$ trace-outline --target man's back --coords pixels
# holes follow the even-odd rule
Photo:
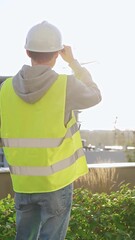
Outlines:
[[[9,166],[15,193],[16,221],[17,231],[16,236],[16,240],[37,239],[64,240],[69,222],[72,203],[72,197],[73,191],[72,184],[74,180],[88,172],[86,160],[79,131],[73,111],[76,110],[88,108],[97,104],[101,101],[101,96],[100,91],[97,86],[92,80],[90,73],[77,62],[73,55],[71,47],[63,45],[61,35],[58,29],[53,25],[45,21],[32,27],[28,33],[26,39],[25,49],[28,56],[31,60],[31,66],[24,65],[13,78],[8,79],[2,84],[0,94],[1,136],[5,155]],[[74,73],[72,76],[60,75],[52,70],[59,55],[61,55],[62,59],[68,63]]]

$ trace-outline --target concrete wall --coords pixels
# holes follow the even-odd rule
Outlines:
[[[130,187],[133,188],[135,185],[135,167],[118,167],[120,168],[116,168],[116,173],[118,177],[116,181],[117,181],[117,184],[113,186],[115,187],[112,188],[112,190],[117,191],[118,189],[118,185],[120,185],[122,183],[130,183]]]
[[[97,168],[99,170],[98,174],[100,175],[100,171],[101,171],[104,169],[110,169],[112,166],[114,169],[114,166],[116,171],[115,173],[115,177],[113,180],[113,181],[117,183],[113,185],[112,191],[116,191],[119,190],[119,186],[122,182],[126,184],[126,183],[130,183],[130,187],[133,188],[135,185],[135,164],[129,164],[129,166],[128,166],[121,164],[121,166],[117,164],[111,166],[111,164],[101,166],[103,165],[101,164],[92,164],[87,166],[89,166],[89,171],[93,170],[94,171],[96,172]],[[0,168],[0,199],[7,197],[8,194],[11,194],[11,196],[14,196],[13,188],[12,187],[11,178],[8,170],[6,169],[5,171]],[[102,192],[102,189],[100,189],[100,185],[98,183],[98,178],[95,185],[93,191],[94,192]],[[77,181],[74,183],[75,188],[80,187],[82,187],[83,182]],[[109,181],[111,181],[111,178],[110,180],[108,179],[108,186],[110,185]]]
[[[90,190],[90,191],[94,193],[97,192],[101,193],[102,192],[110,193],[112,191],[117,191],[119,190],[121,185],[124,184],[129,184],[130,189],[134,188],[135,184],[135,163],[108,163],[106,164],[102,163],[100,164],[88,164],[89,168],[89,173],[86,175],[78,179],[75,183],[75,188],[77,188],[83,186]]]
[[[11,194],[11,196],[14,196],[14,194],[12,186],[11,178],[9,172],[10,171],[5,171],[1,170],[3,171],[0,170],[0,199],[7,197],[8,194]]]

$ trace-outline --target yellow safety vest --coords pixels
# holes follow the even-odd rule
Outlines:
[[[65,107],[67,77],[67,75],[59,75],[58,79],[57,79],[47,92],[40,100],[33,104],[25,103],[15,92],[12,85],[12,78],[7,79],[2,86],[0,96],[1,122],[1,135],[3,146],[5,156],[9,165],[13,186],[14,192],[31,193],[49,192],[57,190],[71,183],[79,177],[88,172],[86,160],[83,149],[80,135],[74,115],[73,114],[66,126],[64,125]]]

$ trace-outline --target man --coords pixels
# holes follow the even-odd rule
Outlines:
[[[31,60],[31,66],[25,65],[22,68],[13,78],[6,79],[1,88],[0,102],[1,124],[1,137],[4,151],[10,170],[13,186],[15,193],[16,221],[17,232],[16,236],[16,240],[34,240],[38,239],[43,240],[64,240],[66,233],[69,221],[72,202],[72,183],[79,177],[87,173],[87,165],[82,146],[81,138],[74,115],[73,110],[89,108],[97,104],[101,101],[101,96],[100,91],[97,86],[92,80],[90,73],[84,67],[83,69],[73,55],[71,47],[62,45],[61,34],[59,30],[53,25],[45,21],[32,27],[28,33],[25,46],[26,51]],[[59,55],[68,63],[75,75],[60,75],[52,69]]]

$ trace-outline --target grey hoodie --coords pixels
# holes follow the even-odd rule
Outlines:
[[[65,113],[65,123],[67,123],[69,119],[72,110],[78,110],[88,108],[93,106],[97,104],[101,101],[101,95],[100,91],[97,86],[92,80],[90,73],[84,68],[79,64],[77,60],[75,60],[69,65],[74,73],[74,75],[68,75],[67,78],[66,100]],[[57,80],[58,74],[48,66],[40,65],[32,66],[24,65],[20,71],[13,77],[13,86],[15,91],[18,96],[28,103],[32,104],[39,100],[47,91],[56,80]]]

